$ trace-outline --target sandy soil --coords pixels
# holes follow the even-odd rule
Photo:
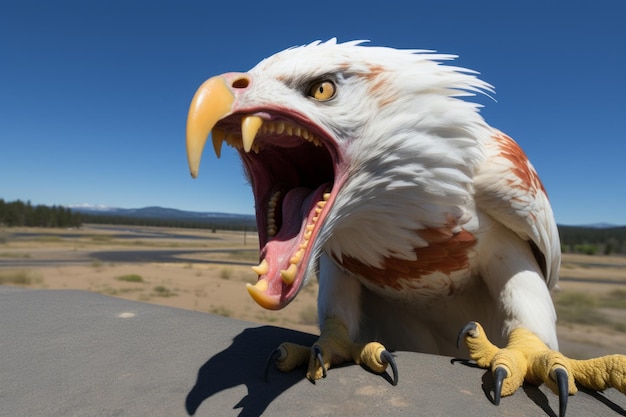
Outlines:
[[[217,232],[173,229],[88,226],[78,230],[14,229],[0,231],[0,283],[50,289],[81,289],[128,299],[222,315],[254,322],[271,324],[314,333],[318,332],[316,312],[317,283],[313,282],[304,289],[292,304],[280,311],[267,311],[256,305],[245,290],[245,282],[256,282],[256,276],[250,269],[256,259],[257,240],[253,233]],[[574,291],[606,295],[617,288],[626,289],[626,257],[565,255],[562,264],[560,291]],[[626,333],[599,326],[559,325],[558,330],[562,350],[570,356],[582,358],[612,353],[626,353]],[[611,310],[613,319],[626,321],[626,310]],[[223,252],[208,252],[222,248]]]
[[[222,315],[254,322],[271,324],[314,333],[318,332],[316,307],[317,285],[313,283],[304,289],[293,303],[281,311],[267,311],[258,306],[248,294],[244,284],[256,282],[256,274],[250,269],[257,257],[258,242],[256,236],[248,233],[244,246],[242,233],[222,232],[217,233],[180,229],[136,228],[87,228],[60,232],[43,229],[29,229],[9,230],[15,236],[0,246],[0,276],[26,275],[30,282],[26,285],[31,288],[64,289],[81,289],[127,299]],[[151,259],[150,253],[165,251],[204,251],[220,248],[233,252],[174,255],[165,262],[121,262],[102,260],[101,253],[143,251],[139,258]],[[137,275],[141,277],[141,282],[128,282],[119,277]],[[166,236],[157,235],[163,230]],[[29,234],[26,238],[19,234]]]

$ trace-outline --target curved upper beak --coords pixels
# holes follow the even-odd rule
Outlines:
[[[208,136],[215,125],[218,121],[232,113],[232,109],[235,98],[224,76],[217,76],[209,79],[200,86],[193,98],[188,113],[186,133],[186,140],[187,156],[191,177],[196,178],[198,174],[201,157]],[[216,151],[219,155],[217,148]]]

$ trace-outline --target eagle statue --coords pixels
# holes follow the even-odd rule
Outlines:
[[[524,382],[545,383],[559,395],[560,414],[564,416],[568,395],[576,393],[576,383],[597,390],[614,387],[626,393],[626,355],[613,355],[579,362],[559,354],[555,324],[556,316],[550,293],[559,279],[560,247],[557,228],[544,186],[524,153],[510,137],[487,124],[479,113],[480,106],[465,99],[478,93],[489,94],[493,88],[468,69],[442,64],[456,57],[427,51],[366,46],[360,41],[340,43],[333,39],[288,49],[263,60],[247,73],[227,73],[207,79],[194,95],[187,119],[187,154],[191,175],[196,178],[203,149],[209,134],[218,159],[224,142],[237,149],[254,194],[260,246],[260,264],[252,268],[259,278],[255,285],[247,284],[252,298],[265,309],[281,309],[291,302],[310,279],[319,279],[318,311],[321,336],[311,348],[283,342],[268,361],[284,371],[308,365],[307,377],[313,381],[326,376],[328,368],[347,362],[359,363],[375,372],[383,372],[391,365],[395,385],[399,371],[390,351],[403,350],[458,356],[458,344],[478,365],[492,370],[495,380],[495,403],[516,391]]]

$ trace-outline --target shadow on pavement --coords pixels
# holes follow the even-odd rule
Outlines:
[[[240,417],[260,416],[274,400],[292,386],[304,379],[305,373],[304,369],[295,370],[289,373],[278,373],[274,367],[270,372],[270,381],[266,382],[264,378],[264,367],[266,359],[277,346],[284,341],[288,341],[305,345],[311,345],[316,340],[316,336],[291,330],[268,326],[256,328],[248,328],[235,337],[229,347],[213,356],[199,368],[196,384],[187,395],[185,405],[188,415],[194,415],[203,402],[219,392],[241,385],[245,385],[248,393],[234,408],[241,408]]]

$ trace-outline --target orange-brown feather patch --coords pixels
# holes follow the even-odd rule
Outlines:
[[[383,288],[387,287],[398,290],[406,286],[411,286],[411,281],[420,281],[427,276],[437,272],[447,274],[469,268],[469,253],[476,243],[476,238],[470,233],[462,229],[458,232],[453,232],[449,226],[437,229],[430,228],[417,231],[415,232],[428,242],[428,246],[414,249],[416,260],[399,259],[391,255],[384,258],[381,267],[375,267],[362,262],[355,258],[345,255],[341,263],[347,270],[368,280],[377,286]],[[420,282],[420,286],[428,287],[427,282]],[[452,283],[450,283],[450,291],[452,291]]]
[[[380,97],[379,104],[380,109],[394,102],[397,98],[395,94],[391,93],[387,85],[386,75],[387,71],[385,67],[378,65],[369,65],[369,71],[356,74],[370,83],[369,92],[373,97]]]
[[[512,172],[521,180],[521,184],[517,186],[520,187],[525,191],[536,195],[537,190],[542,190],[545,195],[546,191],[535,170],[532,168],[526,155],[515,141],[508,136],[502,133],[493,137],[498,143],[500,150],[500,155],[510,161],[513,167]]]

